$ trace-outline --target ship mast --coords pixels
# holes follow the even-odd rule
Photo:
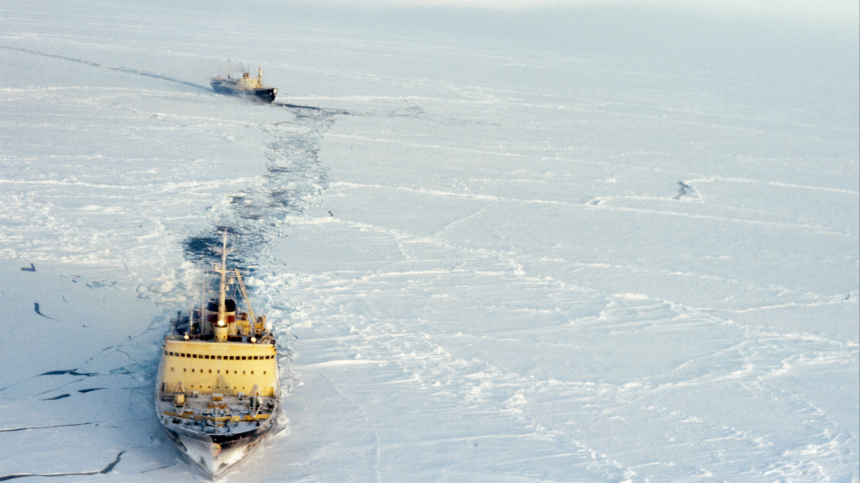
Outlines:
[[[223,233],[222,260],[221,264],[216,266],[214,270],[220,274],[219,304],[218,315],[218,325],[223,327],[226,323],[226,275],[227,271],[226,268],[227,246],[227,233],[225,229]]]

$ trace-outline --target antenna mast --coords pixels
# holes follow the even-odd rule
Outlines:
[[[226,322],[226,275],[227,271],[226,268],[227,246],[227,234],[226,229],[223,233],[223,243],[221,253],[222,257],[222,261],[220,265],[216,265],[214,271],[220,273],[219,305],[218,320],[218,325],[223,326]]]

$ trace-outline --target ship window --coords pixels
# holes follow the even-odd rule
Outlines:
[[[195,372],[195,369],[192,368],[192,372]]]
[[[219,360],[223,359],[222,358],[222,356],[218,355],[217,358]]]
[[[264,376],[266,373],[266,371],[263,371]]]
[[[217,370],[216,373],[219,374],[220,374],[220,370]]]
[[[255,374],[254,373],[254,371],[251,371],[251,375]]]
[[[246,356],[242,356],[242,360],[246,360]]]
[[[233,360],[234,358],[234,356],[229,356],[229,360]]]
[[[198,355],[197,354],[193,354],[192,357],[194,358],[198,358]]]
[[[234,370],[234,374],[237,374],[239,372],[236,370]]]
[[[174,371],[174,369],[175,368],[171,367],[171,371]]]
[[[209,369],[209,373],[212,373],[211,369]]]
[[[243,375],[247,374],[246,373],[246,371],[243,371]]]
[[[204,355],[204,357],[203,355],[204,359],[209,359],[209,355]]]
[[[187,372],[187,369],[185,368],[183,368],[183,372]]]

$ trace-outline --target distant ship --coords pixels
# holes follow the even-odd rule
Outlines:
[[[215,264],[212,272],[218,275],[218,290],[204,297],[205,303],[185,314],[179,313],[164,338],[162,354],[155,389],[155,408],[161,424],[186,458],[213,480],[222,475],[233,465],[244,459],[260,442],[263,436],[275,426],[280,400],[279,373],[276,342],[265,316],[255,314],[249,302],[241,274],[237,269],[227,269],[227,235],[225,231],[220,264]],[[236,292],[241,296],[243,307],[237,307]]]
[[[268,103],[274,102],[277,92],[277,88],[271,87],[265,87],[262,81],[262,70],[258,67],[258,75],[256,79],[250,77],[249,72],[245,71],[240,79],[234,79],[229,72],[226,78],[218,76],[211,80],[211,84],[215,92],[223,94],[249,97],[258,100]]]

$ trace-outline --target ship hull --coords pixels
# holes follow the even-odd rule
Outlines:
[[[265,436],[272,428],[273,423],[264,428],[239,434],[223,435],[204,434],[177,427],[163,427],[169,438],[173,441],[184,458],[212,480],[219,478],[235,465],[249,456],[258,446]]]
[[[265,88],[248,90],[238,89],[222,81],[214,80],[211,83],[213,90],[217,93],[228,95],[250,98],[261,102],[272,103],[277,95],[277,88]]]

